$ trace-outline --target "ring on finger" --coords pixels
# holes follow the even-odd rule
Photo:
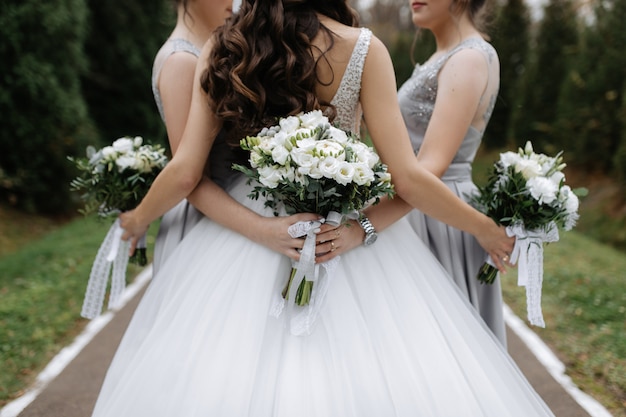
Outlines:
[[[330,247],[331,245],[331,247],[330,251],[333,252],[337,249],[336,248],[334,243],[335,242],[331,240]]]
[[[509,260],[509,256],[507,255],[506,255],[501,259],[505,262],[507,262]]]

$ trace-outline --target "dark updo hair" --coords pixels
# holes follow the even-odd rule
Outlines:
[[[328,49],[332,48],[332,33],[319,20],[317,14],[322,14],[349,26],[355,26],[359,23],[355,12],[342,0],[243,0],[240,10],[213,34],[214,47],[209,58],[208,68],[201,79],[202,88],[208,93],[210,104],[218,117],[223,121],[223,128],[230,143],[237,144],[241,138],[258,133],[262,128],[276,123],[277,118],[317,109],[330,108],[330,104],[319,101],[315,89],[319,81],[316,69],[318,61],[324,57],[325,50],[317,60],[313,55],[311,42],[321,30],[329,34],[330,44]]]
[[[488,0],[453,0],[451,7],[451,12],[463,12],[467,10],[469,18],[473,25],[485,35],[487,31],[488,21],[487,16],[490,10],[490,5]]]

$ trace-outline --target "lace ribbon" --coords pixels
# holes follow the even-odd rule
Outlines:
[[[528,319],[531,324],[542,327],[545,327],[541,309],[541,298],[543,275],[543,243],[555,242],[559,240],[558,228],[554,222],[550,222],[544,229],[536,230],[526,230],[522,225],[508,226],[506,229],[508,236],[516,236],[516,243],[510,257],[511,264],[518,263],[518,286],[526,286],[527,306]]]
[[[316,319],[325,300],[332,274],[339,262],[340,255],[329,261],[319,264],[315,263],[316,230],[324,222],[337,226],[341,223],[343,215],[332,211],[323,221],[297,222],[289,227],[288,232],[292,238],[306,236],[303,248],[301,252],[299,261],[292,261],[292,267],[296,269],[296,273],[292,281],[286,301],[280,293],[276,294],[270,310],[270,315],[279,318],[284,313],[291,333],[296,336],[302,336],[311,334]],[[305,276],[308,281],[313,281],[314,283],[309,303],[304,306],[295,305],[296,293]]]
[[[118,218],[110,228],[98,251],[92,267],[82,307],[81,316],[90,319],[97,317],[101,313],[108,282],[108,279],[112,268],[111,287],[109,298],[108,308],[113,309],[117,308],[121,300],[121,296],[125,288],[125,282],[126,270],[128,262],[128,253],[130,242],[120,240],[123,232]]]

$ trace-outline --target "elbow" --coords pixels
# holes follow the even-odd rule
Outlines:
[[[179,177],[178,182],[180,189],[184,190],[186,195],[189,195],[196,187],[200,181],[202,176],[199,174],[188,172],[190,173],[184,173]]]

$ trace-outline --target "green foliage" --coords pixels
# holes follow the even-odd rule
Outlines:
[[[539,27],[532,54],[533,59],[528,61],[527,70],[522,78],[523,94],[519,94],[518,105],[514,107],[511,122],[511,133],[510,137],[515,145],[522,146],[527,140],[531,140],[538,151],[542,152],[555,153],[561,149],[568,150],[571,145],[570,140],[563,142],[557,140],[560,136],[554,126],[557,115],[557,105],[563,81],[567,72],[571,67],[570,62],[576,50],[578,39],[578,23],[575,9],[571,0],[552,0],[544,9],[544,17],[539,23]]]
[[[67,185],[73,173],[64,156],[84,148],[89,137],[90,126],[86,107],[80,93],[79,76],[87,64],[81,51],[86,29],[87,9],[83,0],[53,0],[45,2],[33,0],[26,0],[21,2],[3,2],[0,6],[0,62],[0,113],[3,121],[0,125],[0,178],[0,199],[24,210],[56,213],[66,211],[71,201]]]
[[[595,9],[596,19],[594,23],[585,26],[582,34],[579,53],[575,62],[568,74],[559,102],[557,127],[562,136],[561,141],[569,140],[572,144],[573,157],[576,163],[589,169],[610,173],[614,172],[613,157],[619,147],[624,128],[623,119],[620,115],[626,74],[626,57],[623,53],[623,48],[626,43],[626,33],[623,29],[623,23],[626,18],[626,4],[622,1],[597,2]]]
[[[173,27],[172,10],[165,1],[89,0],[88,4],[90,9],[89,32],[85,45],[85,49],[89,62],[88,70],[82,78],[83,94],[102,138],[107,142],[123,136],[141,136],[155,138],[165,143],[165,130],[155,105],[151,88],[151,73],[154,56]],[[104,143],[94,143],[98,146]]]
[[[498,8],[492,31],[493,45],[499,55],[501,70],[500,89],[493,113],[483,139],[484,146],[491,149],[501,147],[507,143],[509,126],[511,114],[522,92],[520,89],[519,80],[524,73],[526,69],[530,39],[530,20],[528,8],[523,0],[508,0]]]

